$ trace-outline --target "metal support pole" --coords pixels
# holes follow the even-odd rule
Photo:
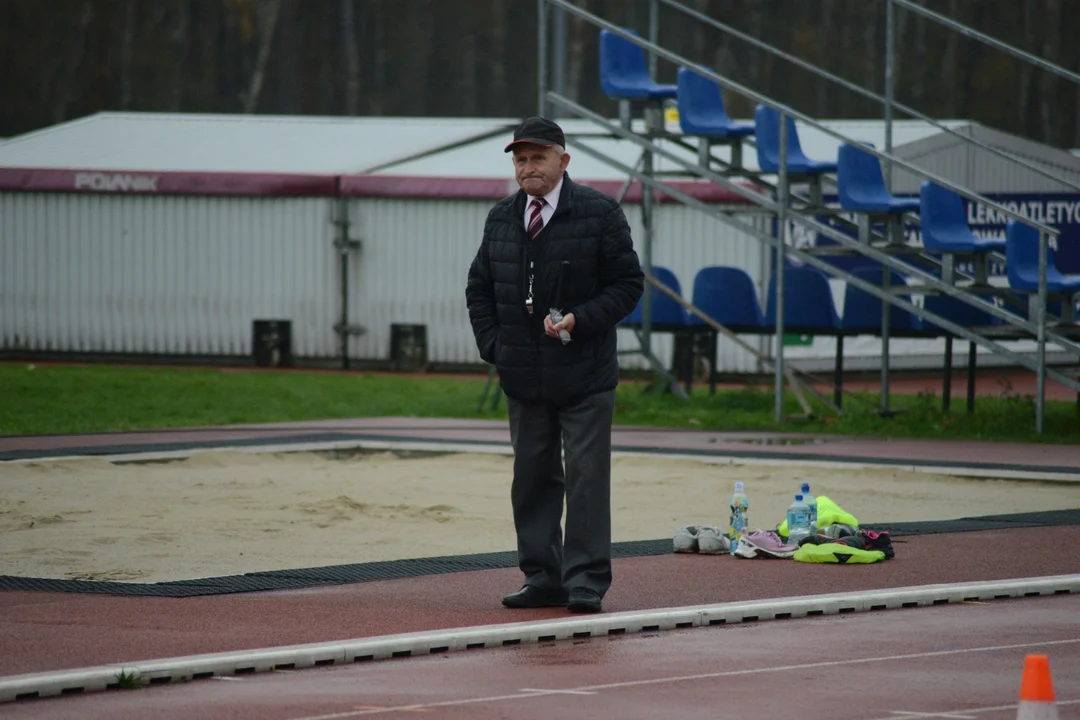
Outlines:
[[[895,53],[895,6],[893,0],[886,0],[885,75],[885,103],[884,110],[885,132],[885,153],[891,155],[893,146],[893,105],[894,101]],[[891,190],[892,186],[892,163],[886,160],[883,174],[887,188]]]
[[[889,414],[889,372],[890,350],[890,325],[892,304],[882,300],[882,339],[881,372],[881,415]],[[882,288],[885,292],[889,292],[891,281],[891,271],[888,267],[882,266]]]
[[[641,206],[643,233],[642,261],[645,267],[645,272],[651,276],[653,272],[652,260],[653,240],[653,189],[642,182],[642,193]],[[653,287],[646,281],[642,303],[642,317],[641,340],[642,351],[648,356],[652,354],[651,341]],[[654,167],[653,153],[645,148],[641,156],[642,172],[648,178],[653,177]],[[646,108],[646,132],[650,137],[652,133],[652,118],[648,108]]]
[[[701,166],[707,169],[711,168],[711,152],[710,148],[711,144],[709,138],[705,137],[699,138],[698,151],[698,161]]]
[[[654,45],[659,45],[659,0],[650,0],[649,9],[649,41]],[[648,67],[650,75],[654,80],[656,79],[658,64],[658,56],[651,51],[648,56]]]
[[[567,53],[566,49],[567,35],[567,14],[565,8],[556,5],[553,16],[552,39],[553,43],[552,54],[552,86],[555,92],[561,95],[566,96],[566,59]]]
[[[777,424],[783,421],[784,391],[785,387],[783,342],[784,338],[785,265],[786,231],[788,196],[787,159],[787,114],[781,109],[780,114],[778,176],[778,206],[776,218],[777,247],[775,277],[775,323],[775,380],[774,416]]]
[[[952,368],[953,360],[953,336],[950,334],[945,337],[945,352],[944,365],[943,388],[942,409],[944,413],[950,413],[951,399]]]
[[[339,333],[342,368],[346,370],[350,367],[348,354],[349,338],[349,242],[349,225],[347,201],[340,193],[340,178],[338,178],[339,193],[336,199],[335,213],[337,217],[337,243],[339,254],[340,282],[340,300]]]
[[[1048,247],[1049,235],[1040,230],[1039,237],[1039,273],[1038,294],[1036,315],[1037,333],[1037,349],[1036,428],[1037,434],[1042,434],[1044,425],[1046,360],[1045,356],[1046,336],[1047,279],[1048,259]]]
[[[973,414],[975,407],[976,383],[976,369],[977,347],[975,343],[969,341],[968,345],[967,400],[967,414]]]
[[[537,0],[538,52],[538,99],[537,112],[539,116],[546,117],[548,81],[548,59],[547,55],[548,39],[548,31],[547,22],[548,16],[546,0]]]
[[[834,363],[834,393],[833,400],[834,404],[838,409],[842,408],[843,390],[843,365],[844,337],[842,333],[837,335]]]

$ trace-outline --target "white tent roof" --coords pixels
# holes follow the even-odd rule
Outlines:
[[[135,113],[100,113],[13,138],[0,145],[0,168],[70,169],[159,172],[285,173],[331,175],[362,173],[378,166],[492,132],[494,137],[382,169],[376,174],[419,177],[510,178],[512,169],[503,149],[512,134],[508,128],[520,121],[515,118],[456,118],[332,117]],[[625,179],[619,171],[571,147],[571,174],[582,179]],[[884,147],[884,124],[880,121],[844,121],[824,122],[843,135]],[[800,138],[806,154],[815,159],[835,159],[840,141],[810,127],[799,127]],[[630,142],[589,137],[584,142],[629,167],[636,163],[640,150]],[[938,129],[927,123],[907,120],[893,122],[894,147],[939,133]],[[597,132],[598,128],[587,120],[560,120],[568,135]],[[747,169],[757,168],[753,151],[743,152]],[[657,170],[674,169],[672,164],[660,160]],[[964,122],[950,121],[949,126],[961,126]],[[694,155],[678,150],[690,160]],[[677,123],[668,127],[677,133]]]
[[[9,139],[0,150],[0,166],[102,170],[332,174],[355,173],[405,154],[450,143],[500,126],[499,120],[307,117],[251,115],[218,115],[135,113],[101,113]]]

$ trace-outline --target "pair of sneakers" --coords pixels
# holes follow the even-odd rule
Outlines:
[[[741,536],[732,552],[735,557],[749,559],[760,558],[779,558],[784,559],[793,557],[798,549],[795,545],[787,544],[776,532],[758,529]]]
[[[693,525],[680,528],[673,537],[674,553],[724,554],[730,552],[730,541],[718,527]]]

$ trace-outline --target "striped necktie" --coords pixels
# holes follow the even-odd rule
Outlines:
[[[531,212],[527,231],[529,235],[530,239],[535,238],[542,229],[544,225],[541,213],[542,208],[546,203],[543,198],[534,198],[531,203]]]

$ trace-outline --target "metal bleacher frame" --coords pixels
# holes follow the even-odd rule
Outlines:
[[[647,40],[579,6],[574,0],[537,0],[539,43],[538,113],[552,117],[561,112],[591,121],[601,132],[567,136],[567,144],[627,176],[624,192],[634,181],[736,228],[763,243],[776,254],[776,316],[772,357],[767,357],[741,342],[774,370],[776,420],[782,421],[785,379],[809,412],[800,390],[809,390],[829,407],[839,410],[797,378],[806,376],[785,364],[782,339],[784,332],[783,272],[788,256],[858,288],[882,301],[881,411],[889,412],[889,308],[897,307],[1036,373],[1036,433],[1044,431],[1045,383],[1048,378],[1080,392],[1080,381],[1046,365],[1047,345],[1080,357],[1080,326],[1052,323],[1046,312],[1048,298],[1046,278],[1048,244],[1060,233],[1054,228],[1029,219],[988,198],[931,173],[892,154],[892,120],[894,108],[925,121],[971,145],[1075,189],[1080,187],[1010,154],[955,131],[909,107],[895,102],[893,84],[895,7],[907,8],[1063,76],[1080,83],[1079,76],[904,0],[876,0],[886,4],[886,47],[885,96],[881,96],[740,32],[674,0],[641,0],[649,4],[649,30]],[[786,171],[786,126],[788,117],[845,143],[859,143],[810,117],[658,44],[661,5],[671,8],[754,45],[884,105],[886,134],[884,150],[860,146],[882,162],[887,182],[893,168],[901,168],[1039,231],[1039,290],[1028,298],[1027,316],[982,301],[988,295],[1023,295],[1013,289],[978,285],[976,293],[937,277],[942,262],[917,248],[890,242],[875,232],[863,243],[814,217],[832,212],[793,190]],[[699,150],[684,135],[666,132],[662,106],[654,102],[644,109],[644,132],[633,129],[630,101],[620,100],[620,118],[614,122],[565,95],[566,19],[570,14],[599,31],[606,30],[641,48],[647,54],[652,78],[660,59],[691,70],[715,82],[722,90],[775,109],[780,115],[780,163],[774,184],[761,174],[752,177],[765,195],[732,180],[748,174],[742,169],[731,170],[718,158],[709,154],[708,164],[689,160],[657,143],[661,139],[695,153]],[[681,168],[681,174],[719,184],[776,219],[775,228],[785,229],[789,220],[835,242],[828,250],[795,248],[784,242],[785,232],[773,235],[736,218],[730,209],[711,206],[667,184],[653,168],[657,156]],[[963,327],[902,297],[911,294],[942,294],[987,312],[1003,323],[994,329]],[[652,270],[653,219],[652,192],[644,192],[641,210],[643,234],[638,243],[648,285],[672,297],[719,333],[740,342],[735,334],[717,324],[654,278]],[[823,259],[826,254],[860,255],[915,281],[903,287],[875,286]],[[660,381],[682,396],[680,387],[651,352],[651,292],[646,292],[642,302],[643,320],[636,332],[640,347],[627,352],[645,355]],[[600,135],[634,144],[642,151],[639,162],[631,168],[589,145],[587,140]],[[1002,345],[1002,340],[1033,339],[1037,345],[1034,359]],[[904,261],[916,255],[929,270]],[[970,275],[956,272],[956,281],[970,281]]]

